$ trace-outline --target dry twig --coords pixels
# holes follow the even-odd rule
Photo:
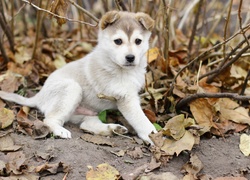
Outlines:
[[[237,32],[233,35],[227,39],[219,43],[205,51],[191,61],[186,65],[180,69],[173,79],[172,82],[171,86],[170,84],[170,88],[168,94],[169,95],[171,95],[176,82],[177,77],[181,74],[184,70],[195,62],[199,60],[202,60],[202,58],[206,57],[210,52],[211,51],[230,41],[238,35],[242,33],[243,32],[239,31]],[[242,28],[244,32],[245,32],[250,29],[250,23],[248,24],[244,27]]]
[[[64,19],[70,22],[76,22],[87,25],[94,27],[95,27],[99,24],[93,24],[86,22],[72,19],[61,16],[53,13],[47,10],[41,8],[32,3],[28,0],[20,0],[30,5],[35,8],[39,11],[42,11],[47,13],[55,17],[59,18]]]

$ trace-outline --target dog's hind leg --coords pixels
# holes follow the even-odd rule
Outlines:
[[[107,136],[112,135],[114,131],[120,134],[126,134],[128,131],[129,130],[125,127],[118,124],[105,124],[100,121],[102,120],[99,120],[98,116],[86,116],[85,115],[84,120],[81,124],[80,127],[82,130],[96,134]]]
[[[64,123],[70,120],[70,118],[78,106],[82,99],[82,89],[79,84],[71,80],[64,81],[60,84],[58,81],[56,88],[55,86],[53,90],[50,89],[50,99],[48,100],[47,107],[45,111],[45,116],[44,123],[49,126],[50,130],[53,132],[54,136],[58,136],[62,138],[71,138],[71,134],[68,130],[63,127]]]

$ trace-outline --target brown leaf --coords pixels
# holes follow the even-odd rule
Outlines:
[[[28,115],[26,114],[29,112],[25,112],[25,107],[21,108],[17,115],[17,120],[19,127],[18,127],[19,129],[18,130],[24,133],[26,132],[27,134],[31,136],[35,139],[40,139],[46,137],[50,132],[50,130],[48,126],[41,121],[39,120],[32,121],[28,119]]]
[[[247,180],[247,178],[243,177],[218,177],[213,180]]]
[[[12,110],[11,110],[4,108],[0,108],[0,129],[3,129],[9,126],[13,123],[15,116]]]
[[[104,163],[105,164],[99,164],[95,170],[93,167],[89,166],[89,170],[86,174],[86,180],[92,180],[105,179],[109,180],[107,179],[117,180],[121,179],[121,177],[118,171],[113,167],[108,164]]]
[[[9,135],[5,135],[7,136],[0,137],[0,143],[1,141],[0,146],[0,151],[4,152],[15,151],[19,150],[22,146],[16,145],[15,145],[13,140]]]
[[[174,155],[176,153],[177,157],[182,151],[187,150],[189,150],[190,151],[195,143],[195,138],[192,133],[188,132],[190,131],[185,131],[185,133],[183,137],[179,140],[177,141],[169,139],[165,139],[163,146],[162,145],[161,150],[165,152],[168,155]]]
[[[147,109],[143,109],[143,111],[147,117],[150,121],[151,123],[155,123],[157,119],[157,118],[154,112],[150,110]]]
[[[138,159],[143,158],[143,153],[140,147],[135,147],[134,150],[127,150],[127,154],[133,159]]]
[[[87,142],[93,143],[99,145],[105,145],[109,146],[114,147],[114,142],[111,142],[111,140],[104,136],[96,135],[87,134],[83,134],[81,137],[81,139],[85,140]]]
[[[0,109],[4,108],[6,104],[0,99]]]
[[[19,152],[12,152],[8,153],[5,157],[7,164],[6,162],[6,166],[7,172],[11,172],[16,175],[22,174],[23,173],[22,171],[26,169],[27,169],[26,158],[23,152],[21,151],[17,151]]]
[[[36,167],[35,172],[40,174],[41,176],[45,176],[53,174],[56,174],[60,172],[69,172],[69,168],[65,163],[61,162],[58,163],[50,164],[47,163]]]
[[[165,173],[155,174],[153,173],[146,175],[141,176],[138,180],[178,180],[180,179],[171,172],[163,172]]]
[[[50,12],[51,11],[53,13],[63,17],[67,17],[66,16],[68,5],[68,3],[64,0],[54,0],[56,1],[52,1],[51,6]],[[67,22],[66,19],[56,17],[57,21],[58,24],[61,25],[66,23]]]
[[[19,86],[22,84],[23,78],[21,75],[15,74],[10,71],[7,71],[7,73],[1,76],[0,79],[0,86],[1,90],[8,92],[12,92],[17,91]]]
[[[209,104],[207,100],[205,99],[199,99],[192,101],[190,104],[190,109],[193,115],[195,120],[200,127],[202,128],[200,131],[201,135],[209,131],[210,129],[213,125],[212,121],[215,113],[213,106]]]
[[[203,169],[203,164],[200,160],[197,155],[193,154],[191,154],[190,161],[185,164],[184,165],[182,168],[184,170],[189,174],[190,174],[191,178],[192,176],[196,179],[198,179],[197,176],[199,172]]]

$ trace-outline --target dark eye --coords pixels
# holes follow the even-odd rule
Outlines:
[[[122,43],[122,39],[115,39],[114,42],[116,45],[121,45]]]
[[[140,45],[142,41],[142,40],[137,38],[136,40],[135,38],[135,43],[136,45]]]

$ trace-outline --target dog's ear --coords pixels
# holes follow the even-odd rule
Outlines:
[[[99,23],[100,23],[99,25],[102,30],[106,28],[106,27],[110,25],[116,21],[120,18],[120,16],[118,12],[119,11],[110,11],[108,12],[102,16],[102,17]]]
[[[147,14],[140,12],[138,14],[137,12],[135,17],[136,19],[146,30],[151,31],[153,29],[154,25],[154,20]]]

